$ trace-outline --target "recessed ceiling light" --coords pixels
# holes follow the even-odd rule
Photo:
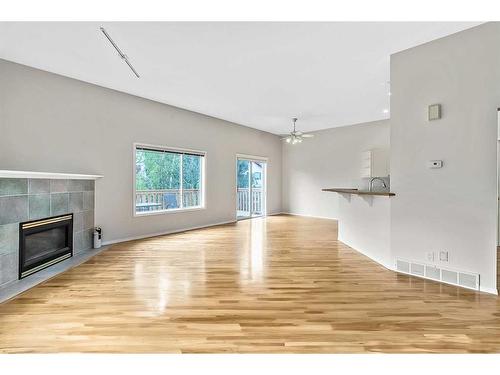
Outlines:
[[[381,111],[385,114],[388,114],[389,112],[389,110],[387,109],[383,109],[383,111]]]

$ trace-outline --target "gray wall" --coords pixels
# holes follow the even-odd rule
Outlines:
[[[315,137],[306,139],[300,144],[293,145],[283,144],[283,208],[285,212],[296,214],[339,219],[338,203],[340,198],[338,194],[320,191],[324,188],[335,187],[357,188],[362,182],[361,176],[362,152],[371,149],[389,150],[389,120],[373,122],[345,127],[336,128],[315,132]]]
[[[268,213],[281,212],[281,142],[277,136],[206,116],[53,74],[6,61],[0,59],[0,169],[97,174],[103,174],[104,178],[96,182],[96,224],[103,227],[105,241],[109,241],[235,220],[235,159],[237,152],[268,157]],[[133,142],[188,148],[206,151],[206,210],[141,217],[133,217],[133,188],[132,184],[133,162]]]
[[[497,204],[496,161],[497,109],[500,105],[500,23],[490,23],[392,55],[391,62],[391,188],[397,195],[391,201],[391,249],[394,256],[428,263],[425,257],[425,252],[445,250],[450,251],[450,261],[440,265],[481,274],[481,287],[495,292],[496,284],[496,226]],[[443,118],[437,121],[427,122],[427,105],[440,102],[443,107]],[[426,162],[433,159],[444,160],[444,169],[427,169]]]

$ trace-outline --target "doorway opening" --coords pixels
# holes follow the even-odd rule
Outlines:
[[[266,176],[267,164],[266,160],[254,157],[244,156],[237,156],[236,165],[236,211],[237,220],[245,219],[263,216],[266,214]]]

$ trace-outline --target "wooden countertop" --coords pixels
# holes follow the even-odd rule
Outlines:
[[[325,189],[322,189],[322,191],[331,192],[335,192],[345,194],[354,194],[363,195],[382,196],[395,196],[395,193],[390,192],[376,191],[368,191],[355,189],[339,188],[329,188]]]

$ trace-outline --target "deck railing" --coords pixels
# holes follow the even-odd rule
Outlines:
[[[140,190],[136,191],[135,202],[137,212],[152,211],[180,208],[180,189],[165,189],[161,190]],[[237,210],[240,212],[246,212],[261,215],[263,210],[263,197],[261,188],[252,188],[252,197],[250,197],[250,189],[246,188],[237,188]],[[183,207],[195,207],[201,205],[201,191],[198,189],[183,189]]]
[[[163,210],[176,208],[180,208],[181,200],[180,201],[181,195],[180,189],[165,189],[161,190],[138,190],[135,197],[136,209],[137,212]],[[198,189],[183,189],[183,207],[195,207],[201,205],[201,191]]]
[[[252,197],[250,197],[250,193],[249,188],[237,188],[237,210],[241,212],[247,212],[260,215],[263,210],[262,188],[252,188]]]

